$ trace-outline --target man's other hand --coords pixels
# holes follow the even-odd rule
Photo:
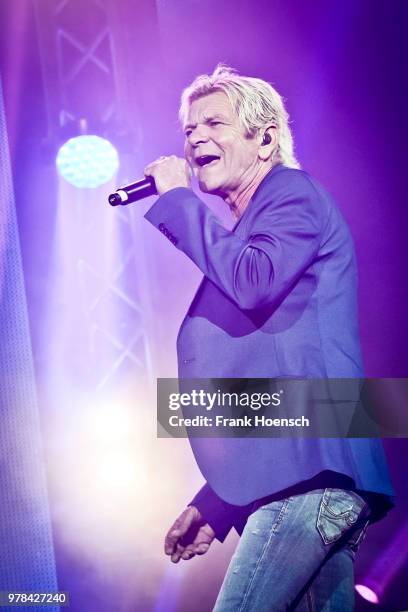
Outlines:
[[[171,561],[176,563],[181,559],[186,560],[190,559],[196,555],[201,555],[206,553],[215,537],[215,533],[209,524],[205,522],[198,509],[193,506],[188,506],[176,520],[168,532],[165,538],[165,554],[171,556]]]
[[[190,188],[190,171],[186,160],[179,158],[174,155],[167,157],[161,157],[147,166],[144,170],[145,176],[153,176],[158,194],[161,195],[172,189],[179,187]]]

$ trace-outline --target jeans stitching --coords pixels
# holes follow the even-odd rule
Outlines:
[[[279,527],[286,513],[290,498],[289,498],[285,500],[280,511],[277,519],[272,529],[273,533],[276,534]]]
[[[240,607],[238,612],[243,612],[245,608],[246,603],[248,599],[251,587],[254,581],[260,565],[262,561],[268,547],[273,537],[276,533],[277,526],[281,523],[286,512],[287,508],[289,504],[290,498],[285,499],[276,521],[274,525],[271,529],[271,531],[267,541],[265,543],[259,556],[251,578],[245,591],[243,599]]]

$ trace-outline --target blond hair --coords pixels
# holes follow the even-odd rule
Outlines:
[[[289,124],[289,117],[282,98],[271,84],[261,79],[239,75],[235,70],[223,64],[218,64],[212,75],[203,74],[195,78],[193,82],[182,92],[179,116],[182,126],[186,121],[189,107],[194,100],[216,91],[222,91],[227,95],[233,109],[250,137],[254,136],[269,125],[276,127],[278,131],[278,159],[286,166],[293,168],[299,168],[300,166],[295,156],[293,140]]]

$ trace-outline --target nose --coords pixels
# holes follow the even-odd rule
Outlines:
[[[201,125],[197,125],[192,131],[188,138],[189,144],[194,148],[203,143],[208,142],[208,130],[205,126]]]

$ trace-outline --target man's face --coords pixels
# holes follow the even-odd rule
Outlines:
[[[185,156],[192,167],[198,180],[200,189],[205,192],[219,195],[225,199],[239,187],[256,170],[259,160],[258,155],[259,143],[257,138],[248,138],[225,93],[217,90],[192,102],[184,128],[186,137],[185,148]]]

